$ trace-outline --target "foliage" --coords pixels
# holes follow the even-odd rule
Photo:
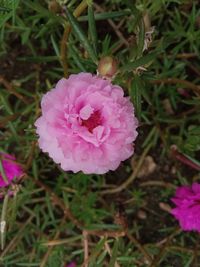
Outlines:
[[[198,238],[195,233],[177,233],[176,223],[168,212],[160,208],[159,204],[164,201],[166,205],[171,203],[169,199],[176,186],[199,179],[200,173],[171,156],[171,146],[176,144],[180,152],[198,161],[200,146],[199,134],[200,110],[199,64],[200,38],[199,21],[200,13],[198,1],[160,0],[153,1],[147,0],[127,1],[102,1],[101,5],[91,1],[58,1],[24,0],[0,0],[0,55],[1,59],[0,74],[0,138],[1,150],[15,154],[24,167],[26,174],[16,198],[9,198],[5,214],[7,223],[4,249],[0,255],[1,266],[38,266],[57,267],[76,259],[79,267],[83,263],[85,250],[84,243],[88,241],[90,257],[89,267],[106,266],[134,266],[190,266],[199,260]],[[119,70],[113,82],[122,86],[134,103],[140,123],[140,133],[136,147],[136,163],[127,160],[117,171],[102,176],[65,173],[38,149],[34,123],[40,112],[40,97],[54,86],[63,75],[83,71],[95,73],[99,58],[108,55],[114,56],[119,61]],[[136,175],[133,182],[121,191],[115,194],[104,192],[117,188],[132,175],[139,163],[145,149],[154,159],[157,165],[155,172],[140,178]],[[123,228],[124,224],[128,225],[126,235],[116,238],[115,234]],[[2,211],[4,203],[2,199],[1,206]],[[141,218],[141,211],[146,215]],[[87,231],[87,241],[85,235]]]

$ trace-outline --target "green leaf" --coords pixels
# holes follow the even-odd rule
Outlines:
[[[131,27],[131,30],[134,31],[136,27],[139,23],[140,19],[142,16],[142,14],[140,10],[136,8],[136,5],[135,5],[129,0],[124,1],[126,2],[126,4],[130,9],[134,19],[133,20]]]
[[[17,212],[17,194],[15,193],[12,198],[12,201],[9,206],[11,207],[11,213],[9,217],[9,228],[8,230],[10,231],[15,223],[16,222]]]
[[[8,114],[13,115],[13,112],[9,102],[8,101],[4,94],[1,92],[0,95],[0,99],[3,106]]]
[[[147,64],[148,62],[148,64],[156,58],[157,54],[157,52],[153,52],[151,53],[146,55],[132,62],[125,64],[124,65],[121,69],[121,71],[133,71],[133,69],[135,69],[141,66],[143,66]]]
[[[103,12],[98,14],[94,14],[95,21],[99,20],[103,20],[112,19],[124,16],[130,15],[130,11],[126,10],[122,11],[118,11],[108,12]],[[88,21],[88,16],[82,16],[78,18],[78,21]]]
[[[93,48],[89,42],[84,32],[80,26],[77,20],[71,12],[67,9],[66,10],[66,14],[70,24],[74,32],[81,43],[85,48],[88,53],[93,61],[96,65],[98,60],[94,50],[93,49]]]
[[[131,82],[130,94],[132,101],[133,101],[136,112],[136,116],[137,116],[139,120],[141,116],[141,98],[142,86],[140,77],[137,74]]]
[[[34,56],[36,57],[29,56],[25,56],[27,57],[22,57],[17,60],[21,61],[25,61],[30,62],[41,63],[50,62],[57,61],[59,58],[56,56]]]
[[[147,136],[142,145],[142,148],[144,148],[151,143],[153,143],[153,145],[156,144],[157,140],[159,136],[159,134],[157,128],[154,126],[150,131]]]
[[[182,152],[183,155],[190,160],[200,168],[200,161],[199,161],[188,155]]]
[[[104,238],[100,240],[97,245],[93,250],[90,256],[90,264],[93,264],[94,263],[96,259],[103,247],[105,243],[106,239],[107,238]]]
[[[7,193],[4,198],[3,203],[1,214],[0,228],[1,244],[1,249],[3,250],[5,245],[6,231],[6,214],[8,203],[9,196]]]
[[[46,8],[42,6],[39,2],[40,1],[24,1],[24,4],[27,5],[30,9],[31,10],[37,11],[36,12],[37,16],[39,17],[43,17],[54,18],[55,20],[62,21],[62,18],[59,16],[57,16],[51,12]]]
[[[137,57],[140,58],[142,56],[144,44],[145,32],[145,30],[143,18],[141,18],[139,25],[138,41],[137,52]]]
[[[59,59],[60,53],[58,45],[58,41],[57,43],[53,34],[49,37],[51,38],[52,45],[54,49],[56,55]]]
[[[0,159],[0,173],[2,177],[4,182],[7,184],[9,183],[9,182],[4,169],[1,158]]]
[[[147,90],[147,87],[143,79],[142,81],[142,89],[141,87],[142,93],[141,91],[142,96],[146,101],[149,105],[152,105],[152,99],[150,99],[149,90],[148,91],[149,87]]]
[[[79,56],[76,51],[73,45],[69,46],[69,49],[70,55],[74,60],[75,63],[81,71],[86,72],[86,69],[84,65],[81,61]]]
[[[193,155],[193,152],[200,150],[200,126],[194,125],[192,125],[188,128],[187,137],[184,143],[183,148],[184,151]]]
[[[0,8],[0,12],[10,12],[12,10],[10,8],[4,7],[1,6]]]
[[[119,240],[115,240],[114,247],[113,247],[111,260],[108,266],[109,267],[115,267],[116,260],[117,256],[118,248]]]
[[[88,8],[88,16],[89,32],[90,36],[92,45],[96,55],[97,55],[97,46],[98,40],[97,42],[98,38],[97,35],[96,24],[94,16],[94,12],[93,5],[89,5]]]
[[[15,20],[15,18],[16,10],[19,4],[19,0],[7,0],[5,1],[0,1],[0,28],[3,27],[7,20],[8,21],[11,17],[12,19],[12,24],[14,24]]]

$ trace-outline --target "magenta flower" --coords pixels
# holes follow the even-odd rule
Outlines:
[[[77,266],[75,262],[73,260],[72,262],[66,265],[66,267],[76,267]]]
[[[39,137],[39,145],[43,152],[48,152],[50,157],[57,163],[61,164],[63,170],[71,170],[74,172],[82,171],[87,174],[91,173],[102,174],[110,170],[114,170],[119,166],[120,162],[130,157],[134,153],[133,142],[137,136],[137,130],[138,122],[134,115],[134,108],[128,97],[124,97],[122,88],[113,84],[109,81],[88,73],[79,73],[81,74],[72,75],[67,79],[61,79],[57,84],[55,88],[43,96],[41,104],[42,110],[42,115],[35,123]]]
[[[7,154],[0,153],[1,163],[3,171],[3,172],[4,173],[0,172],[0,187],[5,187],[11,184],[12,181],[16,178],[16,179],[21,177],[23,175],[23,171],[21,166],[17,163],[15,157]]]
[[[175,196],[172,200],[176,205],[176,206],[171,212],[179,222],[181,228],[186,231],[190,231],[192,230],[200,232],[200,184],[196,183],[193,183],[192,186],[182,186],[177,189]]]

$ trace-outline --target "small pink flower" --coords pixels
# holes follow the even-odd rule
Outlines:
[[[124,97],[124,93],[121,87],[114,85],[109,81],[88,73],[80,73],[75,75],[71,75],[68,79],[62,79],[57,83],[56,87],[44,95],[41,103],[42,111],[42,115],[35,123],[39,137],[39,145],[43,152],[48,152],[50,157],[57,163],[61,164],[61,168],[66,171],[71,170],[74,172],[82,171],[87,174],[91,173],[102,174],[110,170],[114,170],[119,166],[120,162],[130,157],[134,151],[133,142],[137,136],[137,130],[138,122],[134,114],[134,108],[128,97]]]
[[[3,170],[7,180],[7,183],[4,177],[4,179],[3,180],[3,175],[4,174],[0,173],[0,187],[5,187],[11,184],[12,181],[16,178],[16,179],[20,178],[23,174],[23,172],[22,168],[16,161],[15,157],[7,154],[0,153],[0,156]]]
[[[66,265],[66,267],[76,267],[76,265],[77,267],[76,262],[72,261],[72,262]]]
[[[200,232],[200,184],[196,183],[193,183],[192,186],[182,186],[177,189],[175,196],[172,200],[176,206],[171,212],[179,222],[182,229],[186,231],[190,231],[192,230]]]

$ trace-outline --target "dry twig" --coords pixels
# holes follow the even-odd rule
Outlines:
[[[29,104],[29,102],[25,97],[15,90],[15,89],[12,84],[7,81],[3,76],[0,76],[0,84],[3,84],[4,86],[10,93],[14,95],[19,99],[26,104]]]
[[[53,248],[53,246],[50,246],[45,254],[40,264],[40,267],[45,267],[51,252],[52,252]],[[54,237],[54,241],[55,240],[60,236],[60,230],[65,222],[65,220],[67,216],[65,215],[62,220]]]
[[[128,48],[129,44],[128,42],[125,38],[119,29],[119,26],[114,23],[111,19],[108,19],[108,22],[114,30],[116,34],[119,38],[120,39],[122,44],[126,45]],[[105,12],[103,8],[99,5],[95,3],[94,4],[94,8],[95,6],[96,10],[101,12]]]
[[[186,88],[192,89],[191,90],[195,93],[200,94],[200,86],[193,84],[193,83],[186,80],[184,80],[176,78],[162,78],[164,79],[156,80],[151,80],[150,83],[155,84],[180,84]]]

